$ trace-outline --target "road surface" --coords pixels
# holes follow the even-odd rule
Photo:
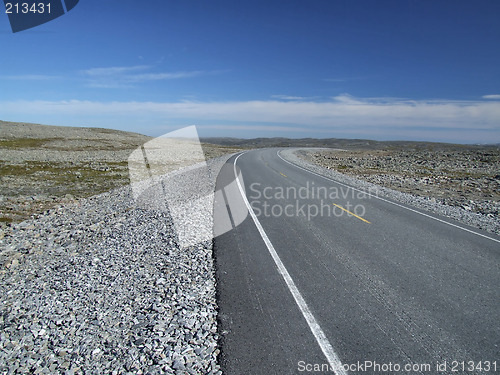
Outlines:
[[[246,200],[240,196],[238,204],[253,207],[243,223],[214,240],[218,286],[219,326],[221,337],[221,364],[225,374],[293,374],[314,373],[359,374],[382,373],[443,374],[472,373],[491,374],[500,372],[500,238],[435,215],[370,195],[305,170],[282,159],[277,148],[245,152],[232,157],[218,179],[218,189],[222,188],[234,178],[234,171],[241,170],[242,180],[239,187],[245,191]]]

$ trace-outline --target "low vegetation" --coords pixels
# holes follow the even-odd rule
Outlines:
[[[152,138],[143,135],[109,129],[60,127],[6,122],[0,121],[0,227],[6,223],[22,221],[34,214],[42,212],[56,205],[67,203],[114,189],[130,183],[127,158],[131,152]],[[207,159],[238,151],[237,147],[213,145],[205,142],[202,147]]]

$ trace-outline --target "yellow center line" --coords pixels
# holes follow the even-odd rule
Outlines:
[[[333,203],[333,205],[352,215],[357,218],[367,223],[371,224],[372,223],[363,218],[347,210],[339,205]]]
[[[281,175],[284,177],[288,177],[286,175],[280,172],[280,176]]]

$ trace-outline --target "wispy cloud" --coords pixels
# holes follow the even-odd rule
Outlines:
[[[205,73],[202,71],[189,71],[185,72],[163,73],[155,73],[132,75],[123,78],[129,82],[139,82],[150,81],[165,80],[186,78],[190,78],[202,75]]]
[[[136,65],[138,66],[122,67],[109,67],[93,68],[80,71],[85,75],[93,77],[100,77],[115,76],[125,74],[132,72],[140,71],[150,69],[152,66],[144,65]]]
[[[292,101],[270,100],[211,102],[186,101],[182,102],[98,102],[77,100],[52,102],[42,101],[0,102],[0,113],[17,113],[18,117],[26,113],[45,115],[85,118],[117,119],[128,122],[147,119],[151,122],[187,122],[209,126],[215,123],[226,126],[249,127],[258,130],[270,127],[283,127],[284,136],[288,127],[296,129],[296,133],[308,134],[312,137],[327,133],[334,137],[356,137],[382,139],[413,139],[460,142],[480,142],[495,143],[500,142],[500,102],[488,100],[470,101],[435,100],[415,100],[388,98],[358,98],[347,95],[341,95],[327,102],[311,101]]]
[[[28,74],[24,75],[4,75],[0,76],[0,79],[9,80],[38,81],[44,81],[56,79],[61,78],[58,76],[51,75],[33,74]]]
[[[495,94],[493,95],[485,95],[481,98],[486,99],[500,100],[500,94]]]
[[[273,95],[270,97],[274,99],[287,100],[309,100],[314,98],[312,97],[294,96],[286,95]]]
[[[89,87],[100,88],[116,88],[131,87],[132,85],[149,81],[157,81],[190,78],[206,74],[211,74],[214,72],[194,71],[162,72],[142,72],[153,69],[153,66],[147,65],[136,65],[138,66],[122,67],[105,67],[82,70],[81,72],[87,79],[86,85]]]

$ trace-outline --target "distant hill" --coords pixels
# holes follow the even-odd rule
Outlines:
[[[349,149],[358,149],[369,150],[374,149],[409,148],[413,149],[430,148],[434,149],[465,148],[500,147],[500,144],[492,145],[465,145],[433,142],[411,141],[379,141],[363,139],[348,139],[330,138],[324,139],[306,138],[294,139],[278,137],[272,138],[258,138],[248,139],[215,137],[200,138],[201,142],[229,147],[254,148],[279,147],[319,147]]]
[[[64,140],[70,148],[68,141],[77,141],[81,142],[86,141],[89,147],[99,149],[103,147],[107,149],[114,148],[118,149],[129,148],[133,149],[151,139],[151,137],[136,133],[104,128],[84,127],[75,127],[46,125],[27,123],[0,121],[0,139],[5,140],[34,139],[47,142],[46,143]]]
[[[364,147],[376,146],[381,142],[368,140],[354,140],[330,138],[331,139],[321,139],[309,138],[293,139],[281,137],[267,138],[259,138],[245,139],[233,138],[207,137],[200,140],[203,142],[225,146],[252,148],[275,147],[334,147],[351,146]]]

